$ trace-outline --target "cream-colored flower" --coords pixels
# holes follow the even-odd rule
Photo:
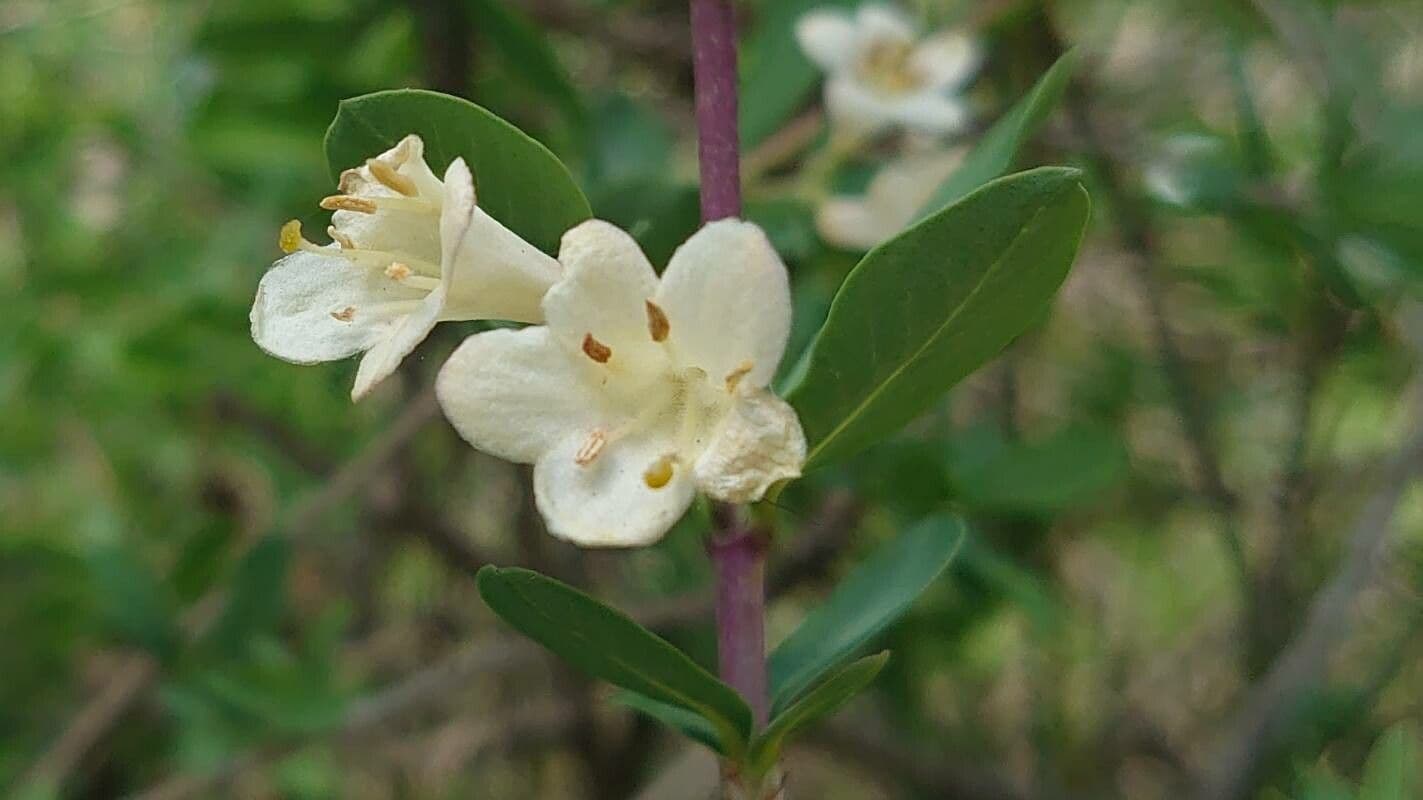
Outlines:
[[[942,32],[920,40],[914,26],[894,8],[870,3],[854,14],[839,10],[823,9],[808,13],[797,22],[796,35],[803,50],[827,75],[825,95],[827,109],[836,124],[854,134],[868,135],[892,126],[923,134],[944,135],[963,129],[970,117],[963,100],[953,94],[967,84],[981,58],[975,41],[963,32]]]
[[[786,269],[759,226],[735,219],[708,223],[677,250],[660,280],[631,236],[604,221],[588,221],[565,234],[559,256],[565,274],[543,299],[546,326],[485,332],[468,338],[441,369],[436,390],[446,416],[473,447],[513,461],[533,464],[536,502],[553,534],[585,546],[634,546],[655,542],[682,516],[698,490],[717,500],[742,503],[760,500],[772,484],[799,476],[807,447],[795,410],[767,388],[783,354],[790,327],[790,298]]]
[[[870,182],[863,196],[835,196],[823,202],[817,211],[816,223],[821,236],[829,243],[852,250],[868,250],[897,235],[914,222],[942,184],[961,164],[966,151],[961,148],[912,153],[894,160],[880,170]]]
[[[341,359],[363,352],[351,397],[358,400],[399,365],[438,322],[483,319],[542,322],[541,298],[562,272],[557,262],[517,236],[478,207],[470,171],[462,158],[451,163],[442,182],[424,161],[422,139],[411,134],[386,152],[341,175],[339,194],[322,200],[322,207],[333,211],[329,246],[306,241],[296,220],[282,227],[281,246],[288,255],[276,262],[259,283],[250,317],[253,340],[266,352],[293,363],[308,364]]]

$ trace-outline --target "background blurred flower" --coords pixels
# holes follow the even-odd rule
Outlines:
[[[827,73],[825,99],[828,110],[836,124],[857,134],[871,134],[893,126],[924,134],[943,135],[963,129],[970,115],[962,99],[951,94],[963,88],[975,72],[981,59],[977,45],[966,33],[955,31],[941,32],[920,40],[914,26],[898,11],[883,5],[864,5],[855,14],[829,9],[808,12],[796,25],[796,37],[807,56]]]
[[[915,152],[899,157],[882,168],[869,183],[864,194],[859,196],[842,195],[829,198],[818,207],[816,217],[817,228],[826,242],[851,250],[868,250],[897,234],[913,222],[941,184],[958,168],[966,152],[962,147],[946,150]]]

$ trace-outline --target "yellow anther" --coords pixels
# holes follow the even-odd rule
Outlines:
[[[651,489],[660,489],[668,485],[673,477],[675,469],[675,457],[671,455],[664,455],[651,465],[643,474],[644,483]]]
[[[600,455],[607,443],[608,439],[606,432],[601,429],[594,429],[585,442],[575,454],[575,463],[580,466],[585,466],[593,462]]]
[[[384,274],[388,277],[394,280],[399,281],[405,280],[411,276],[412,272],[411,268],[407,264],[396,261],[391,263],[384,269]]]
[[[349,195],[333,195],[322,199],[319,204],[321,208],[331,211],[343,210],[361,213],[374,213],[378,207],[374,201]]]
[[[338,311],[330,312],[332,317],[337,320],[343,322],[350,322],[353,320],[356,310],[353,306],[348,306]]]
[[[289,254],[301,249],[302,239],[302,227],[299,220],[293,219],[281,226],[279,237],[279,245],[282,251]]]
[[[734,393],[742,380],[754,367],[754,363],[750,360],[745,360],[725,377],[725,382],[726,390],[730,393]]]
[[[612,356],[612,352],[611,348],[594,338],[591,333],[587,333],[582,341],[581,347],[583,352],[591,359],[597,363],[604,364],[608,362]]]
[[[418,188],[412,179],[400,173],[390,165],[377,159],[370,159],[365,163],[371,173],[380,183],[402,195],[413,197],[418,194]]]
[[[342,233],[333,225],[327,228],[328,235],[344,249],[349,249],[353,250],[357,247],[354,241],[348,236]]]
[[[656,304],[650,300],[645,300],[645,306],[647,315],[649,332],[653,342],[661,342],[666,340],[670,332],[670,323],[664,311]]]

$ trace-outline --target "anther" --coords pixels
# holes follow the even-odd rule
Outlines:
[[[401,262],[393,261],[385,268],[384,273],[387,277],[397,281],[400,281],[410,277],[412,272],[409,266]]]
[[[670,323],[664,311],[656,304],[650,300],[645,300],[645,307],[647,315],[649,332],[653,342],[661,342],[666,340],[670,332]]]
[[[586,333],[581,345],[583,351],[589,358],[598,363],[603,364],[607,363],[612,356],[612,352],[611,348],[599,341],[590,333]]]
[[[301,224],[299,220],[293,219],[281,226],[279,237],[279,245],[282,251],[288,254],[293,253],[300,249],[303,241]]]
[[[601,429],[594,429],[585,442],[575,454],[575,463],[580,466],[585,466],[593,462],[600,455],[607,443],[608,439],[606,432]]]
[[[742,379],[754,368],[754,363],[750,360],[745,360],[725,377],[725,382],[726,390],[730,393],[734,393]]]
[[[390,165],[377,159],[370,159],[365,163],[371,173],[380,183],[402,195],[412,197],[418,194],[417,186],[411,178],[400,173]]]
[[[353,320],[356,310],[353,306],[348,306],[338,311],[330,312],[332,317],[337,320],[343,322],[350,322]]]
[[[350,195],[333,195],[322,199],[319,204],[321,208],[331,211],[342,210],[364,213],[374,213],[377,208],[376,203],[371,200]]]
[[[651,465],[643,474],[644,483],[651,489],[660,489],[666,486],[671,480],[674,474],[675,459],[674,455],[664,455]]]

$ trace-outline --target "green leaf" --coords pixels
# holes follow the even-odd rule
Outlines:
[[[992,126],[977,143],[961,165],[939,188],[921,211],[919,217],[924,218],[955,202],[983,184],[1000,176],[1013,167],[1018,152],[1030,137],[1040,128],[1063,95],[1078,62],[1077,51],[1071,50],[1060,57],[1038,81],[1029,93]]]
[[[1386,731],[1374,745],[1367,759],[1358,796],[1358,800],[1407,800],[1418,797],[1419,790],[1423,788],[1419,785],[1418,744],[1416,736],[1408,723],[1400,723]]]
[[[749,762],[754,774],[762,774],[775,764],[785,743],[795,734],[808,725],[834,712],[859,693],[874,679],[889,660],[889,650],[861,659],[841,669],[776,715],[767,728],[753,743]]]
[[[541,29],[508,3],[497,0],[466,0],[474,17],[477,30],[484,34],[483,38],[511,63],[515,72],[526,80],[529,86],[557,104],[566,121],[579,126],[586,120],[586,110],[569,76]]]
[[[677,730],[693,740],[703,744],[715,751],[724,754],[723,746],[715,726],[703,716],[678,706],[660,702],[633,691],[621,691],[614,694],[612,700],[646,715]]]
[[[956,517],[941,515],[927,518],[882,546],[846,578],[769,657],[769,666],[773,712],[776,716],[816,681],[904,613],[918,596],[942,573],[965,537],[965,524]]]
[[[165,657],[173,652],[179,639],[175,600],[155,573],[138,558],[131,547],[115,544],[89,553],[86,558],[91,580],[100,599],[99,608],[105,624],[119,637],[126,641]]]
[[[794,32],[797,19],[811,10],[836,7],[849,8],[857,4],[859,0],[777,0],[763,6],[759,23],[742,48],[740,115],[741,140],[744,147],[753,147],[776,131],[803,103],[822,77],[820,71],[801,51]]]
[[[426,158],[438,176],[457,157],[463,157],[474,175],[480,208],[546,253],[555,254],[563,232],[592,216],[589,205],[564,165],[544,146],[489,111],[459,98],[424,90],[404,89],[372,93],[342,101],[324,140],[328,164],[333,176],[385,151],[411,132],[424,138]]]
[[[243,649],[254,635],[275,628],[285,608],[284,586],[290,552],[289,542],[281,535],[269,535],[253,547],[238,564],[231,579],[226,604],[221,615],[203,641],[223,654],[233,654]]]
[[[1042,441],[1009,443],[983,460],[968,464],[950,461],[950,473],[961,499],[975,507],[996,511],[1048,516],[1090,502],[1119,483],[1127,473],[1127,453],[1119,435],[1109,428],[1087,425],[1075,425],[1061,429]]]
[[[862,449],[891,434],[934,405],[945,391],[984,363],[1045,314],[1072,263],[1089,217],[1090,201],[1075,169],[1042,168],[998,179],[870,252],[849,274],[833,302],[824,326],[792,375],[792,386],[784,393],[798,413],[810,446],[806,470]]]
[[[697,713],[714,725],[723,752],[733,756],[744,751],[753,724],[750,709],[740,696],[672,645],[648,631],[622,613],[569,586],[530,570],[487,566],[478,573],[478,588],[486,603],[509,624],[585,672],[653,700]]]

